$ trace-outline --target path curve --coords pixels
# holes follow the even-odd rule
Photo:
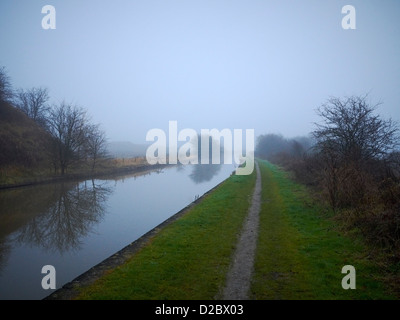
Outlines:
[[[249,299],[249,293],[250,285],[254,264],[255,252],[257,244],[260,206],[261,202],[261,190],[262,190],[260,169],[257,162],[255,162],[256,172],[257,174],[255,188],[253,193],[252,202],[239,239],[233,258],[230,269],[228,272],[226,285],[223,292],[223,299],[228,300],[245,300]]]

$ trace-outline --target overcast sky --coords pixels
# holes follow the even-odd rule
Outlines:
[[[67,101],[86,108],[94,121],[102,124],[110,140],[119,140],[143,143],[147,132],[153,128],[167,129],[169,120],[178,120],[178,129],[255,129],[255,134],[280,133],[288,137],[308,134],[313,128],[313,122],[319,121],[314,110],[331,96],[341,97],[368,93],[372,102],[384,102],[378,110],[384,116],[400,122],[400,1],[396,0],[323,0],[270,1],[266,0],[144,0],[114,1],[0,0],[0,66],[5,66],[15,88],[48,87],[52,102]],[[42,7],[49,4],[56,8],[56,30],[42,30]],[[356,8],[356,30],[342,29],[342,7],[349,4]]]

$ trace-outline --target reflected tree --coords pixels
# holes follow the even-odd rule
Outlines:
[[[220,159],[223,159],[224,155],[224,148],[221,149],[220,142],[209,135],[202,135],[198,134],[198,150],[199,164],[193,165],[193,169],[189,177],[197,184],[209,181],[221,170],[221,164],[212,164],[213,152],[215,157],[215,150],[219,150],[220,154]],[[208,138],[208,154],[209,164],[202,164],[202,154],[201,141]],[[213,145],[216,148],[213,151]]]
[[[193,170],[189,176],[196,184],[198,184],[209,181],[221,170],[221,164],[199,164],[197,165],[193,165]]]
[[[33,217],[30,222],[24,225],[15,236],[14,240],[40,246],[48,250],[53,250],[61,253],[66,251],[79,249],[81,244],[81,239],[90,233],[94,225],[100,222],[104,215],[105,211],[105,203],[108,197],[112,192],[111,188],[101,184],[97,184],[93,181],[87,182],[72,184],[60,184],[55,186],[54,191],[57,199],[43,214]]]
[[[2,273],[2,269],[6,266],[8,258],[10,254],[11,248],[10,242],[6,240],[8,239],[0,239],[0,277]]]

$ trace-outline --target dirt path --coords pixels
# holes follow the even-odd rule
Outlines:
[[[227,276],[227,282],[223,292],[223,299],[228,300],[244,300],[249,299],[249,293],[251,277],[254,263],[255,251],[257,244],[259,217],[261,198],[261,188],[262,190],[260,170],[257,162],[255,163],[257,176],[255,188],[253,193],[252,202],[240,236],[231,266]]]

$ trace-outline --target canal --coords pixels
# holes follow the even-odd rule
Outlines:
[[[231,165],[194,165],[192,166],[175,166],[149,172],[91,180],[57,183],[10,189],[0,190],[0,300],[18,299],[41,299],[52,293],[53,289],[43,290],[41,283],[44,276],[41,272],[43,265],[53,265],[56,271],[56,290],[138,238],[189,204],[228,177],[235,168]]]

